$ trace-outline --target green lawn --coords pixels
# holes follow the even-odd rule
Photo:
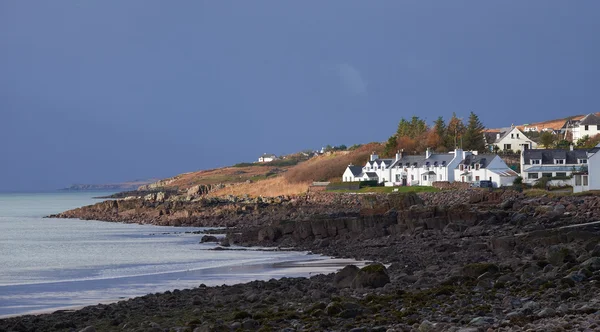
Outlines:
[[[344,189],[336,190],[328,190],[328,192],[351,193],[389,193],[398,192],[402,193],[411,192],[437,192],[440,190],[433,187],[425,186],[406,186],[402,187],[367,187],[361,188],[357,190],[348,190]],[[398,189],[395,192],[394,189]]]

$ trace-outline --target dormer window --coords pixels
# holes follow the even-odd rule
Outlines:
[[[531,162],[532,165],[541,164],[541,160],[539,159],[532,159]]]
[[[511,139],[514,139],[514,134],[511,134]]]
[[[585,125],[584,128],[585,131],[588,131],[589,130],[589,126],[587,125]]]
[[[464,170],[464,164],[460,164],[459,166],[459,170],[462,171]]]
[[[579,159],[578,162],[579,160],[579,164],[587,164],[587,159]]]
[[[517,132],[516,137],[517,135],[517,139],[519,139],[519,134]]]
[[[475,164],[475,170],[479,170],[480,168],[480,164],[478,163],[479,164]]]
[[[555,159],[555,164],[565,164],[565,160],[563,159]]]

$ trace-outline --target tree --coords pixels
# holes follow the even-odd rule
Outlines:
[[[447,146],[445,146],[445,144],[444,140],[447,134],[447,128],[445,123],[443,119],[444,118],[440,116],[434,123],[434,129],[439,139],[438,145],[436,147],[437,150],[447,150]]]
[[[577,141],[576,146],[579,148],[592,148],[599,144],[600,142],[600,134],[591,137],[588,135],[586,135],[581,138]]]
[[[548,131],[545,131],[540,134],[540,144],[544,146],[545,148],[549,148],[554,145],[555,142],[557,138],[554,134]]]
[[[484,125],[481,122],[476,114],[470,111],[469,121],[464,134],[463,141],[463,148],[466,150],[478,151],[482,152],[485,151],[484,129],[485,129]]]
[[[405,137],[399,137],[397,141],[397,145],[398,149],[402,149],[410,153],[411,152],[415,152],[417,149],[417,144],[416,140],[412,139],[409,137],[403,136]]]
[[[464,133],[465,129],[464,125],[461,119],[458,118],[454,112],[452,117],[449,121],[446,131],[446,135],[443,140],[445,146],[449,148],[452,147],[457,147],[461,145],[460,139],[461,139]]]
[[[385,145],[384,150],[384,156],[390,157],[391,156],[394,154],[398,146],[397,137],[397,135],[391,135]]]

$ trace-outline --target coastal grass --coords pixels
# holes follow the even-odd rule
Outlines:
[[[239,196],[247,195],[251,197],[256,197],[260,196],[267,197],[273,197],[285,195],[298,195],[306,193],[311,182],[291,183],[285,178],[281,176],[271,177],[259,181],[248,183],[240,183],[221,189],[215,191],[210,194],[212,196],[226,196],[230,195]]]
[[[402,187],[364,187],[357,190],[349,190],[345,189],[333,190],[328,190],[328,192],[347,193],[396,193],[394,192],[402,193],[406,193],[433,192],[437,192],[441,190],[433,187],[423,186],[404,186]]]

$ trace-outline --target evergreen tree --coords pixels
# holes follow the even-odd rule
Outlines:
[[[463,149],[466,150],[478,151],[482,152],[485,151],[484,129],[485,129],[484,125],[481,122],[478,117],[475,113],[471,112],[469,116],[468,124],[464,133],[463,140]]]
[[[541,133],[539,138],[540,140],[540,144],[544,146],[544,148],[550,148],[554,143],[557,139],[556,135],[548,131],[545,131]]]
[[[434,147],[434,146],[431,147],[437,150],[446,150],[447,148],[445,145],[445,140],[447,133],[447,128],[445,123],[443,119],[444,118],[440,116],[434,123],[434,127],[433,129],[437,135],[438,141],[438,145]]]
[[[396,151],[398,146],[397,137],[396,135],[391,135],[393,136],[390,136],[384,148],[384,156],[389,157],[391,157]]]

